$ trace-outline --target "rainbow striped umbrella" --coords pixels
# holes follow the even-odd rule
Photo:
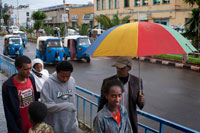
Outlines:
[[[169,27],[164,25],[148,22],[134,22],[113,27],[109,29],[99,36],[86,51],[86,53],[93,57],[104,56],[124,56],[139,57],[155,55],[168,54],[186,54],[191,53],[197,51],[188,40],[184,38],[181,34]]]

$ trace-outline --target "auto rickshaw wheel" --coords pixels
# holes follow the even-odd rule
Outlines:
[[[90,57],[85,57],[87,63],[90,63]]]

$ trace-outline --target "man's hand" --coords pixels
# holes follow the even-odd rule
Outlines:
[[[145,100],[144,99],[144,95],[142,94],[141,93],[138,97],[138,101],[141,106],[142,103],[143,105]]]

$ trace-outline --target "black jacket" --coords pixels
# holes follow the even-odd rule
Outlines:
[[[3,83],[2,87],[2,91],[3,105],[6,119],[7,123],[8,133],[22,133],[23,131],[22,122],[20,112],[19,104],[18,93],[17,89],[14,84],[13,81],[13,77],[17,74],[14,74],[7,80]],[[32,83],[34,90],[35,101],[39,101],[38,100],[40,96],[40,95],[36,90],[35,81],[33,76],[31,74],[29,77]]]
[[[139,92],[139,78],[138,78],[133,75],[129,74],[130,76],[130,78],[128,84],[128,109],[127,109],[129,112],[129,117],[131,124],[133,132],[136,133],[138,132],[137,118],[137,114],[136,109],[137,109],[136,105],[141,109],[142,109],[144,105],[143,104],[139,104],[138,100]],[[101,90],[101,95],[100,102],[98,107],[98,111],[100,111],[107,102],[107,101],[104,96],[103,94],[105,87],[105,85],[110,81],[119,79],[117,77],[117,75],[115,75],[106,79],[104,79]],[[143,87],[141,82],[141,88],[143,91]]]

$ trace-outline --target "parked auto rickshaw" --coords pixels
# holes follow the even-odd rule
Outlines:
[[[62,39],[57,37],[49,36],[41,36],[43,37],[38,37],[37,41],[36,52],[36,58],[40,58],[42,60],[46,63],[56,63],[61,61],[64,60],[64,48],[62,43]]]
[[[91,45],[89,38],[87,36],[73,35],[71,36],[66,36],[64,39],[64,44],[65,54],[65,58],[66,60],[69,56],[73,61],[74,58],[75,60],[75,58],[79,60],[84,59],[89,63],[90,61],[90,56],[84,53],[87,48]]]
[[[23,47],[22,38],[20,36],[16,35],[5,35],[4,38],[4,45],[3,54],[11,57],[15,57],[19,55],[23,55]]]
[[[22,39],[24,48],[25,48],[28,40],[25,32],[19,31],[14,31],[13,34],[15,35],[19,35]]]

